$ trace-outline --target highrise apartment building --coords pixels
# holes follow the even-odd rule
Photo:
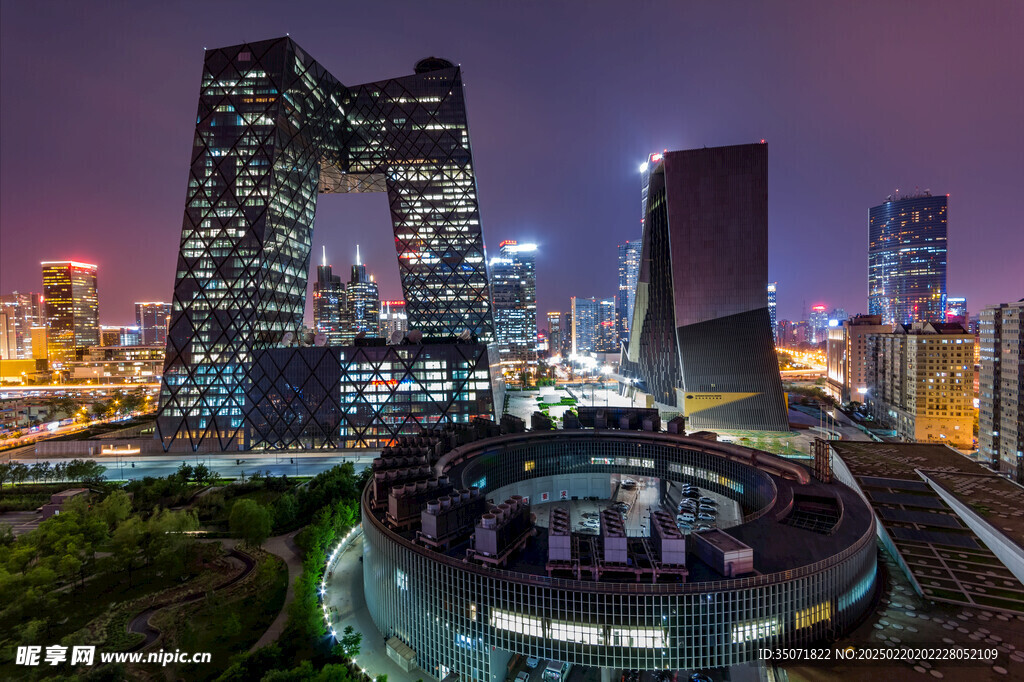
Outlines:
[[[636,379],[636,386],[664,408],[683,410],[693,428],[789,431],[788,418],[774,346],[767,296],[767,149],[764,143],[672,152],[651,156],[642,170],[647,184],[642,252],[631,335],[619,372]]]
[[[919,322],[909,326],[896,325],[891,333],[868,334],[869,354],[867,403],[871,414],[881,423],[893,429],[899,438],[914,442],[946,443],[955,447],[969,449],[973,444],[973,371],[974,337],[960,325],[955,324]]]
[[[450,338],[468,329],[485,343],[494,339],[490,297],[460,67],[434,56],[417,62],[413,75],[350,87],[341,83],[290,38],[284,37],[205,51],[174,293],[174,304],[156,430],[165,447],[237,449],[264,442],[276,447],[329,447],[340,442],[368,443],[417,430],[420,424],[469,419],[494,412],[492,390],[478,390],[477,369],[432,388],[411,417],[394,420],[395,407],[387,405],[408,383],[381,384],[388,394],[368,398],[362,386],[346,386],[342,392],[359,405],[340,407],[337,387],[310,406],[262,392],[268,386],[288,392],[297,384],[278,374],[288,357],[313,351],[287,344],[302,326],[315,213],[319,195],[387,191],[409,327],[427,336]],[[487,349],[458,347],[437,354],[463,358],[489,376]],[[321,352],[316,362],[357,363],[370,352]],[[364,321],[378,325],[379,307]],[[366,372],[355,372],[344,381],[361,381]],[[472,374],[472,392],[460,387]]]
[[[491,259],[490,264],[495,332],[502,360],[514,362],[528,362],[536,359],[537,335],[536,290],[536,244],[520,244],[513,240],[501,241],[499,255]]]
[[[1013,475],[1018,482],[1024,482],[1024,300],[982,308],[980,319],[979,440],[979,453],[982,459],[992,467]]]
[[[618,317],[617,334],[620,339],[624,340],[628,338],[635,300],[636,285],[640,264],[642,240],[630,240],[618,245]]]
[[[869,222],[868,314],[882,316],[882,323],[908,325],[918,321],[945,321],[946,305],[947,232],[947,196],[933,196],[926,191],[909,196],[891,196],[882,204],[871,208]]]
[[[135,302],[135,309],[136,325],[139,329],[140,345],[157,345],[166,344],[167,334],[171,316],[172,304],[165,302]]]
[[[51,261],[42,263],[43,291],[47,314],[48,342],[48,354],[52,364],[64,366],[75,358],[76,354],[91,346],[100,345],[97,286],[97,265],[71,261]]]
[[[868,337],[873,334],[884,334],[893,332],[893,326],[881,324],[881,316],[857,315],[844,321],[838,326],[830,327],[828,331],[827,358],[827,375],[826,388],[827,392],[842,403],[854,401],[865,403],[868,387],[868,371],[871,348]]]
[[[9,356],[3,359],[32,359],[37,349],[33,348],[31,331],[32,327],[46,327],[46,310],[44,297],[37,293],[14,292],[0,296],[0,314],[6,315],[8,334]],[[42,357],[46,358],[46,349],[42,348]]]

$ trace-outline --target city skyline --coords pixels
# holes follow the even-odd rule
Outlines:
[[[779,319],[798,319],[803,301],[824,301],[853,313],[868,312],[863,282],[867,210],[896,189],[951,193],[948,288],[980,307],[1019,297],[1024,276],[1012,269],[1012,254],[1024,248],[1024,234],[1014,226],[1013,189],[1022,183],[1015,121],[1024,116],[1024,95],[1002,88],[1022,54],[1008,29],[1022,18],[1020,6],[965,8],[949,5],[926,14],[885,4],[886,26],[879,29],[873,13],[786,4],[769,10],[752,8],[747,22],[732,26],[725,11],[701,6],[654,23],[643,8],[613,19],[609,5],[595,9],[596,38],[581,38],[567,57],[560,40],[577,14],[555,7],[542,27],[528,11],[466,8],[464,26],[445,28],[443,18],[411,6],[410,23],[437,29],[408,31],[382,59],[344,59],[344,79],[365,82],[396,72],[428,53],[466,64],[471,125],[477,150],[481,213],[491,238],[487,256],[496,255],[498,237],[538,242],[539,309],[561,309],[576,291],[608,296],[615,290],[616,244],[636,236],[637,165],[652,150],[722,145],[767,139],[774,149],[769,174],[769,278],[779,281]],[[3,60],[4,197],[0,241],[0,291],[38,291],[39,283],[31,262],[66,258],[98,263],[105,274],[99,294],[104,323],[130,323],[133,300],[169,300],[174,263],[151,252],[175,249],[177,215],[186,180],[180,170],[191,132],[185,123],[196,71],[180,50],[266,38],[288,29],[311,51],[332,63],[344,58],[324,27],[292,21],[285,27],[268,7],[247,5],[245,23],[232,25],[233,6],[203,9],[211,21],[194,27],[158,8],[61,12],[59,19],[33,20],[20,7],[4,8],[4,53],[32,48],[37,57],[17,70]],[[313,250],[337,251],[360,239],[384,298],[400,298],[383,197],[363,198],[324,210]],[[640,44],[682,66],[670,75],[626,73],[634,46]],[[371,9],[361,8],[351,20],[367,27],[352,39],[368,43],[395,29]],[[686,111],[685,120],[632,106],[655,82],[666,111]],[[495,16],[533,35],[528,48],[495,34]],[[900,116],[846,106],[870,92]],[[152,67],[166,76],[133,99],[125,95]],[[560,268],[561,258],[581,245],[591,268]],[[839,41],[814,65],[800,58],[819,47],[822,33]],[[55,96],[76,96],[76,118],[65,125]],[[32,183],[44,166],[66,201],[47,201],[48,183]],[[985,126],[965,126],[976,100],[988,103]],[[116,142],[85,154],[86,132]],[[799,6],[804,32],[791,36],[784,27]],[[125,104],[111,108],[108,99],[84,97],[81,88],[103,91]],[[937,88],[946,95],[943,107],[933,107],[921,94]],[[861,67],[833,79],[837,58]],[[625,84],[613,95],[594,85],[608,78]],[[148,169],[112,181],[112,174],[127,166]],[[713,63],[717,51],[736,50],[729,64]],[[543,104],[567,86],[556,110]],[[793,41],[785,55],[774,55],[779,40]],[[941,45],[927,40],[937,32],[948,36]],[[39,106],[14,108],[17,101],[36,101]],[[1004,240],[995,252],[985,243]],[[544,79],[525,77],[541,69]]]

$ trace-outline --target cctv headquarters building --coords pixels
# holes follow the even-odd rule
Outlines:
[[[400,434],[439,424],[492,416],[502,403],[498,379],[492,371],[493,322],[460,69],[446,60],[431,57],[418,62],[412,75],[356,86],[343,85],[288,37],[205,51],[205,55],[157,424],[157,436],[167,450],[236,450],[252,448],[325,448],[382,446]],[[357,339],[353,346],[328,346],[323,338],[301,333],[315,211],[320,194],[387,192],[410,333],[398,339]]]

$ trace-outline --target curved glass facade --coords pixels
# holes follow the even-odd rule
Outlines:
[[[877,570],[873,515],[854,513],[855,540],[804,565],[791,561],[786,570],[733,580],[675,583],[606,582],[566,579],[484,567],[430,551],[393,532],[369,512],[364,500],[364,585],[368,607],[377,626],[386,637],[398,637],[416,651],[416,664],[439,679],[452,672],[473,680],[502,680],[509,651],[593,667],[644,669],[724,667],[757,659],[757,648],[802,645],[834,637],[858,620],[870,604]],[[480,485],[487,493],[516,480],[578,469],[689,481],[741,501],[747,523],[786,499],[776,490],[793,488],[789,482],[713,452],[714,444],[700,451],[650,434],[595,437],[592,432],[569,437],[563,432],[554,438],[518,438],[516,444],[503,448],[501,438],[471,444],[465,463],[446,456],[455,483]],[[860,498],[843,496],[847,505]]]

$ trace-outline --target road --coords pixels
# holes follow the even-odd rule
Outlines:
[[[106,468],[105,477],[109,480],[136,480],[145,477],[165,477],[173,473],[183,464],[191,465],[204,464],[225,479],[247,478],[257,471],[276,476],[313,476],[344,462],[353,461],[357,473],[367,467],[379,453],[375,451],[354,453],[350,452],[329,455],[240,455],[184,454],[174,455],[90,458]],[[74,458],[41,458],[21,456],[13,459],[30,465],[40,461],[48,461],[52,464],[70,461]]]

